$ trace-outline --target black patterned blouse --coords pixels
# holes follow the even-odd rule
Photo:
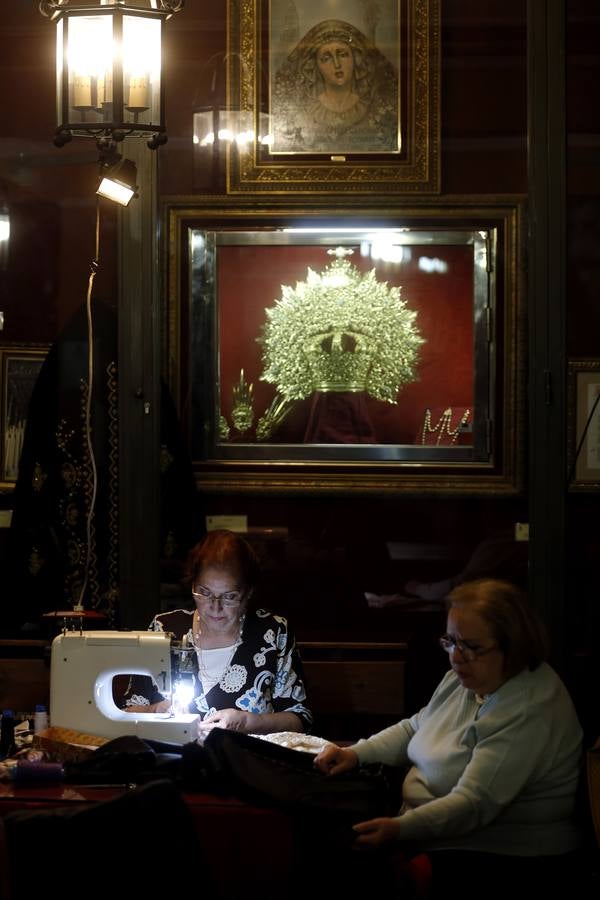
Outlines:
[[[234,708],[253,713],[293,712],[301,718],[306,731],[310,730],[312,715],[307,705],[302,666],[296,647],[294,637],[285,618],[258,608],[247,613],[242,628],[241,639],[218,682],[205,693],[197,665],[194,677],[194,698],[190,706],[190,712],[200,712],[202,719],[209,713],[228,708]],[[178,641],[186,636],[191,646],[193,610],[176,609],[170,612],[159,614],[152,620],[148,630],[173,633]],[[150,678],[136,675],[131,681],[123,700],[125,706],[156,703],[164,698]]]

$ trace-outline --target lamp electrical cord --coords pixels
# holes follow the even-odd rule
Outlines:
[[[100,211],[99,196],[96,201],[95,248],[94,258],[91,264],[86,299],[86,305],[88,340],[88,386],[85,411],[85,434],[92,475],[92,493],[86,517],[86,552],[81,589],[77,603],[74,607],[75,612],[84,610],[83,601],[89,578],[92,536],[92,525],[97,493],[97,470],[93,446],[91,424],[91,412],[93,388],[93,366],[94,362],[93,345],[93,331],[92,298],[94,281],[100,264]]]

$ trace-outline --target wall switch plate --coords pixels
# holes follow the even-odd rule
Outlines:
[[[515,541],[529,541],[529,524],[517,522],[515,525]]]
[[[211,531],[219,529],[225,529],[236,532],[244,533],[248,532],[247,515],[206,515],[206,527],[207,531]]]

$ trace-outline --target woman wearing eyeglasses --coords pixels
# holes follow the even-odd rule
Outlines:
[[[448,886],[484,885],[495,896],[531,877],[537,887],[560,878],[569,855],[579,844],[573,814],[582,754],[582,731],[569,693],[554,670],[545,661],[547,649],[543,629],[518,588],[504,581],[484,579],[459,585],[447,597],[447,633],[439,640],[452,665],[429,701],[416,715],[348,748],[328,746],[314,760],[321,771],[335,776],[360,764],[378,762],[408,768],[403,784],[403,804],[396,818],[378,818],[355,825],[357,847],[376,848],[400,842],[408,849],[426,850],[432,862],[434,896],[448,896]]]
[[[194,605],[192,610],[180,609],[156,615],[149,630],[169,632],[196,651],[195,693],[189,710],[202,714],[198,726],[201,739],[215,726],[248,733],[303,732],[310,727],[312,716],[307,706],[301,663],[286,619],[249,605],[260,572],[256,555],[247,541],[236,533],[224,529],[208,533],[191,551],[188,561],[188,573]],[[169,704],[155,688],[149,697],[134,691],[137,683],[125,698],[126,710],[141,712],[160,712],[169,708]]]

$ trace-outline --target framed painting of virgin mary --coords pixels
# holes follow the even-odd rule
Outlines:
[[[439,193],[439,0],[232,0],[228,36],[228,100],[230,109],[246,121],[245,140],[229,147],[227,155],[227,193],[338,192],[371,193],[374,189],[411,193]]]

